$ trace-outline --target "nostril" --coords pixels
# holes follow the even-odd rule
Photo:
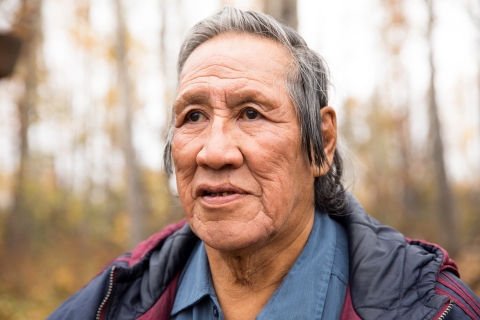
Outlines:
[[[197,155],[196,160],[198,165],[204,167],[209,167],[214,169],[235,168],[240,167],[243,162],[243,156],[238,147],[234,144],[215,144],[211,143],[202,148]]]
[[[208,132],[203,136],[201,141],[202,145],[199,150],[196,158],[197,164],[201,167],[206,167],[218,170],[230,167],[237,168],[241,166],[243,162],[243,156],[239,148],[236,136],[235,129],[224,131],[227,127],[224,123],[213,121]]]

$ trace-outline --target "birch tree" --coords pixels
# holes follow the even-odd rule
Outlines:
[[[429,88],[427,93],[430,136],[431,157],[437,188],[436,193],[438,216],[442,230],[441,231],[443,244],[450,254],[454,255],[455,251],[454,243],[455,239],[455,216],[454,199],[449,180],[447,175],[444,157],[444,144],[442,138],[442,130],[439,118],[439,111],[436,95],[436,84],[435,86],[436,75],[435,56],[433,38],[435,23],[434,6],[432,0],[425,0],[427,6],[428,14],[427,41],[429,49],[428,61],[430,68]]]
[[[119,92],[119,102],[122,109],[123,120],[122,125],[123,151],[126,169],[127,194],[127,200],[130,228],[130,247],[132,248],[145,238],[145,225],[146,209],[141,176],[132,139],[132,112],[133,114],[131,83],[127,64],[126,51],[126,29],[122,6],[119,0],[115,0],[115,11],[117,22],[116,34],[117,38],[116,48]]]
[[[7,222],[6,239],[6,248],[13,256],[22,251],[21,249],[27,246],[26,242],[31,229],[31,220],[26,205],[26,188],[29,171],[29,162],[30,158],[28,133],[30,125],[34,118],[35,112],[37,86],[40,71],[37,64],[42,41],[42,22],[41,17],[42,1],[33,1],[23,0],[21,3],[18,22],[14,27],[14,31],[22,40],[22,47],[19,59],[16,68],[16,72],[23,88],[23,94],[19,98],[17,103],[18,127],[18,167],[15,176],[15,183],[13,189],[13,206]]]

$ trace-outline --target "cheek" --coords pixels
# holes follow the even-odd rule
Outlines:
[[[200,146],[197,135],[178,133],[174,132],[174,137],[172,141],[172,156],[176,172],[177,173],[182,173],[182,174],[190,172],[191,170],[195,170],[196,162],[196,156],[200,150]]]
[[[270,187],[274,187],[280,182],[281,186],[285,183],[289,184],[298,176],[303,177],[304,173],[309,173],[308,167],[308,163],[301,147],[300,138],[296,131],[284,130],[273,131],[268,134],[262,134],[252,139],[255,143],[244,149],[244,153],[250,154],[249,158],[252,172],[260,178]],[[250,147],[254,144],[254,148]]]
[[[248,161],[251,172],[262,187],[263,201],[266,210],[272,214],[281,211],[282,206],[291,208],[293,204],[301,200],[309,201],[313,187],[313,176],[311,172],[307,156],[303,152],[298,131],[294,130],[285,130],[284,132],[277,130],[275,134],[263,135],[255,139],[256,144],[254,148],[250,148],[245,151],[251,154]]]
[[[196,156],[198,152],[195,148],[194,138],[189,136],[179,135],[174,137],[172,144],[172,156],[175,169],[176,178],[178,193],[183,204],[184,199],[188,202],[191,197],[191,185],[196,169]]]

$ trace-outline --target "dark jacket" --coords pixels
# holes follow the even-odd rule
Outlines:
[[[366,214],[356,199],[349,195],[349,205],[345,216],[335,218],[346,228],[349,239],[350,272],[349,285],[340,320],[355,319],[436,319],[452,320],[473,319],[480,319],[480,301],[470,289],[460,281],[456,265],[444,250],[437,246],[426,242],[407,239],[396,230],[382,225]],[[195,244],[199,239],[193,234],[185,220],[171,225],[137,246],[131,254],[126,254],[116,259],[87,285],[63,303],[48,319],[137,319],[142,320],[169,319],[180,274]]]

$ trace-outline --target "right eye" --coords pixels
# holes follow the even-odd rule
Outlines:
[[[205,120],[206,118],[206,116],[201,112],[197,111],[193,111],[189,113],[186,118],[187,120],[187,122],[200,122]]]

